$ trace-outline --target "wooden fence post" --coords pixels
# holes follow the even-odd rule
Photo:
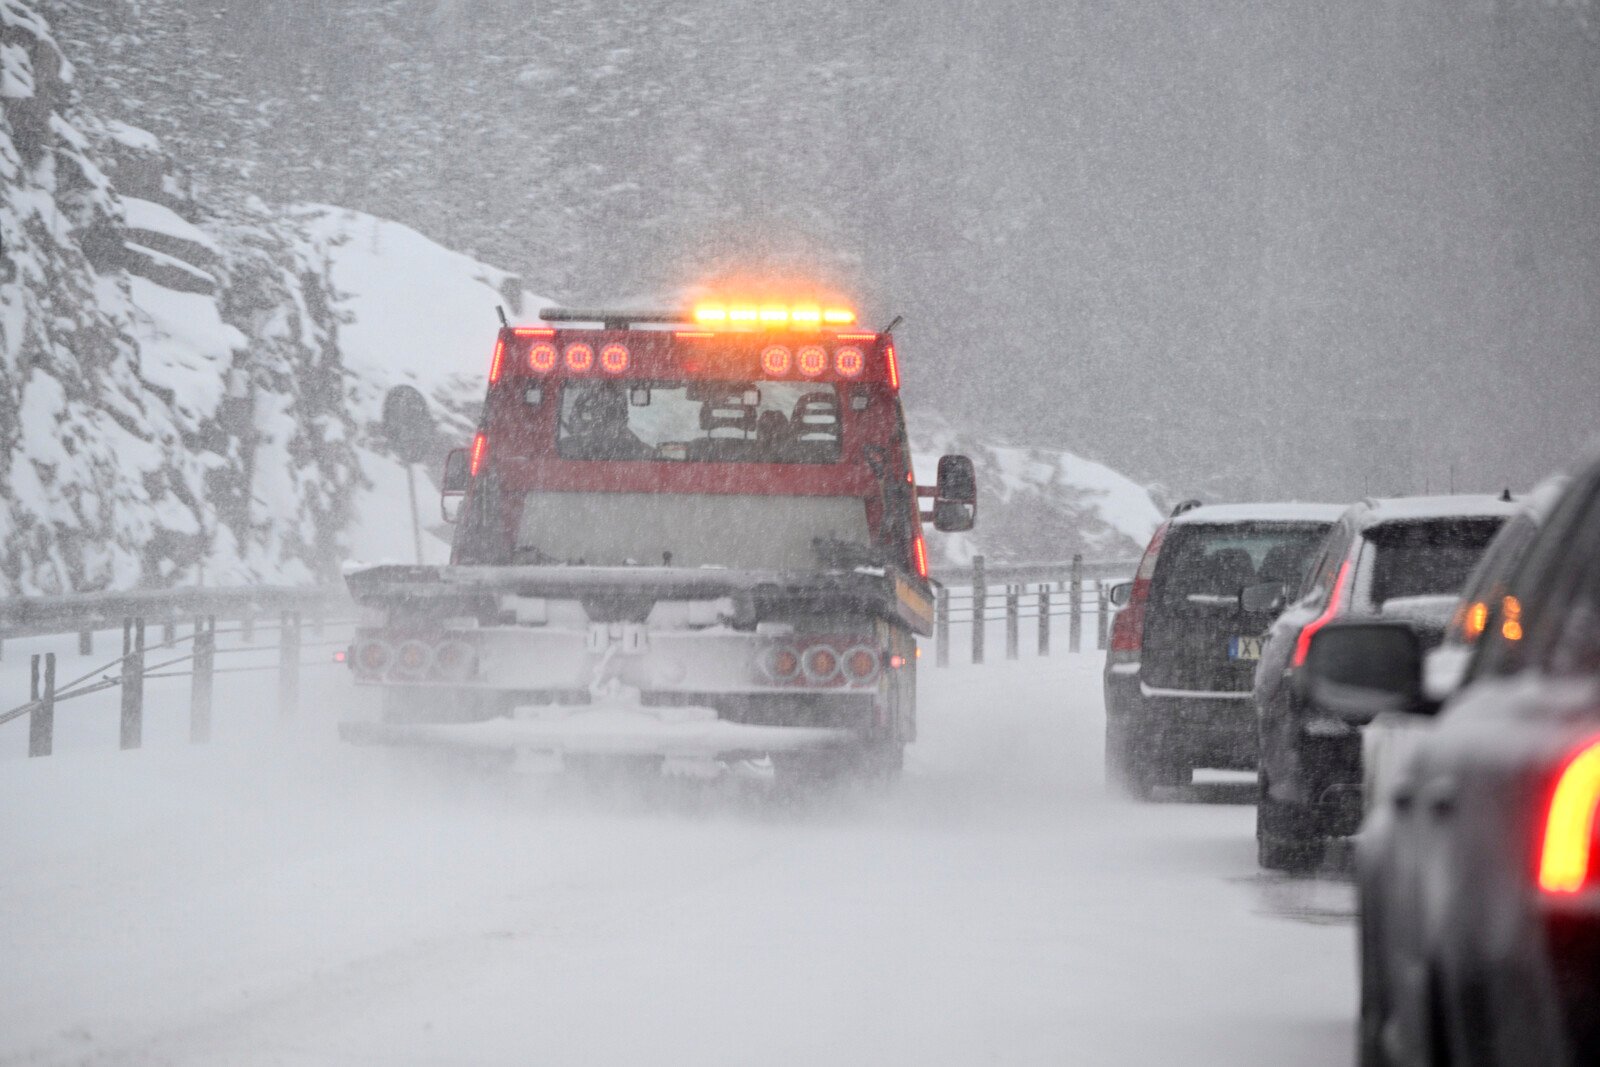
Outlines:
[[[972,613],[972,664],[983,664],[984,652],[986,601],[986,591],[984,583],[984,556],[978,555],[973,560]]]
[[[1109,602],[1104,581],[1096,578],[1095,583],[1097,602],[1097,649],[1104,650],[1107,648],[1109,615]]]
[[[121,663],[121,748],[125,750],[141,747],[142,739],[143,688],[144,672],[145,626],[143,618],[124,621],[123,636],[123,657]]]
[[[191,711],[190,738],[192,743],[204,743],[210,740],[214,677],[215,635],[215,616],[195,619],[193,647],[193,669],[191,679]]]
[[[1007,584],[1005,595],[1006,633],[1006,659],[1015,661],[1019,656],[1020,584]]]
[[[79,633],[78,638],[78,654],[81,656],[93,655],[93,631],[85,630]]]
[[[295,715],[298,703],[300,644],[300,617],[297,612],[282,612],[280,640],[279,683],[279,699],[280,713],[284,718]]]
[[[949,615],[950,609],[948,588],[941,584],[936,595],[936,619],[935,623],[936,655],[936,667],[945,667],[949,665],[950,651],[949,647],[950,637],[950,624]]]
[[[40,655],[32,655],[31,668],[31,699],[34,705],[30,713],[29,738],[29,757],[50,756],[53,746],[53,723],[56,685],[56,655],[52,652],[44,655],[43,690],[40,686]]]
[[[1082,621],[1082,604],[1083,594],[1082,567],[1083,559],[1081,554],[1075,554],[1072,558],[1069,598],[1069,651],[1075,653],[1080,652]]]
[[[1050,649],[1050,623],[1051,599],[1049,582],[1040,583],[1038,590],[1038,654],[1042,657],[1048,657]]]

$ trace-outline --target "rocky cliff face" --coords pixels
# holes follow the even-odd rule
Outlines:
[[[350,444],[354,428],[345,406],[337,321],[320,244],[259,203],[203,204],[192,195],[180,166],[144,131],[85,111],[74,88],[74,70],[36,9],[18,0],[0,0],[0,438],[0,594],[251,580],[309,581],[333,573],[359,472]]]

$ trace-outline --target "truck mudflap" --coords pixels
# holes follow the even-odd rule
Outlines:
[[[510,717],[471,723],[396,724],[376,722],[345,722],[339,728],[342,739],[350,743],[448,748],[457,750],[609,755],[656,755],[669,757],[754,758],[769,754],[804,751],[848,746],[860,740],[860,733],[848,728],[779,726],[737,723],[719,719],[711,708],[676,707],[665,709],[622,705],[586,707],[567,714],[545,708],[519,709]]]

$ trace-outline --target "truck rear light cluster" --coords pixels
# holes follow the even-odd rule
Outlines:
[[[380,638],[369,637],[358,641],[354,647],[352,659],[355,672],[361,677],[372,679],[386,677],[401,680],[435,680],[455,682],[468,681],[476,675],[478,664],[477,652],[469,643],[455,638],[429,639],[414,637],[393,642]]]
[[[772,345],[762,350],[760,359],[763,372],[772,377],[781,377],[788,374],[793,366],[803,377],[814,378],[826,372],[831,364],[827,349],[820,345],[805,345],[792,352],[785,345]],[[861,376],[865,367],[865,358],[861,348],[849,346],[836,349],[832,358],[833,369],[842,378],[853,379]]]
[[[767,681],[780,684],[821,687],[840,686],[865,686],[874,684],[882,673],[883,659],[880,651],[867,645],[853,642],[848,638],[821,638],[809,640],[797,638],[796,642],[769,646],[759,658],[760,671]]]

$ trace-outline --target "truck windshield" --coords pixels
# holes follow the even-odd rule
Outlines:
[[[797,463],[838,463],[841,453],[840,397],[837,387],[829,383],[781,381],[720,381],[570,380],[562,386],[557,452],[564,459],[699,462]]]

